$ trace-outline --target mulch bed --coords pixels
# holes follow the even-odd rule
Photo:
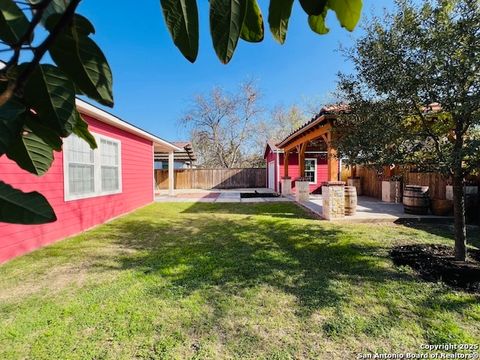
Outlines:
[[[420,245],[413,245],[399,246],[394,248],[390,251],[390,255],[396,265],[409,266],[418,272],[419,276],[425,280],[435,282],[441,281],[452,287],[472,292],[480,293],[480,250],[469,249],[467,262],[456,261],[454,257],[454,248],[449,246],[428,244],[422,244]]]

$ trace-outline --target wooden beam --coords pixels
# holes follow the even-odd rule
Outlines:
[[[302,145],[303,143],[307,143],[320,137],[330,132],[332,128],[332,124],[328,123],[318,128],[317,128],[311,132],[303,134],[294,141],[284,147],[283,150],[286,152],[296,148],[298,145]]]

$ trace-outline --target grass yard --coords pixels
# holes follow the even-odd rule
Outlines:
[[[439,284],[421,282],[406,268],[395,268],[386,254],[392,245],[411,243],[451,243],[447,227],[435,226],[416,228],[394,225],[336,225],[313,219],[292,203],[241,204],[198,204],[174,203],[152,205],[96,229],[14,260],[0,267],[0,359],[169,359],[173,358],[218,359],[226,358],[259,359],[288,359],[292,358],[351,359],[359,352],[383,351],[419,351],[420,344],[459,343],[480,343],[480,297],[470,294],[451,290]]]

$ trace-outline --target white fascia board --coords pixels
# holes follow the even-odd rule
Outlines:
[[[136,135],[145,139],[151,140],[155,145],[159,145],[168,149],[172,151],[182,151],[182,149],[167,141],[153,135],[135,126],[130,124],[111,114],[86,102],[82,100],[77,98],[76,101],[76,105],[80,113],[82,113],[92,117],[100,121],[115,127]]]

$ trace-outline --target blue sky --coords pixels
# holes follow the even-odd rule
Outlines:
[[[189,63],[175,47],[168,34],[158,0],[139,1],[129,6],[124,1],[108,0],[83,0],[79,12],[93,22],[96,28],[94,39],[103,50],[112,68],[114,79],[115,108],[110,112],[163,138],[171,141],[188,138],[187,131],[178,125],[178,120],[188,108],[195,93],[207,93],[213,86],[220,86],[231,91],[247,78],[255,78],[263,94],[263,104],[267,109],[277,105],[303,104],[317,102],[319,107],[330,98],[329,94],[335,89],[335,81],[338,71],[349,71],[350,66],[338,51],[340,44],[349,46],[362,29],[357,29],[353,34],[340,28],[334,14],[330,13],[328,20],[330,33],[322,36],[311,33],[305,15],[296,0],[290,21],[286,44],[282,46],[275,42],[267,27],[265,40],[257,45],[240,41],[232,61],[227,65],[221,64],[216,57],[209,34],[208,19],[208,1],[199,0],[201,34],[199,55],[195,64]],[[380,13],[385,6],[391,6],[392,0],[364,0],[363,19],[373,13]],[[268,1],[259,1],[265,18],[267,13]]]

